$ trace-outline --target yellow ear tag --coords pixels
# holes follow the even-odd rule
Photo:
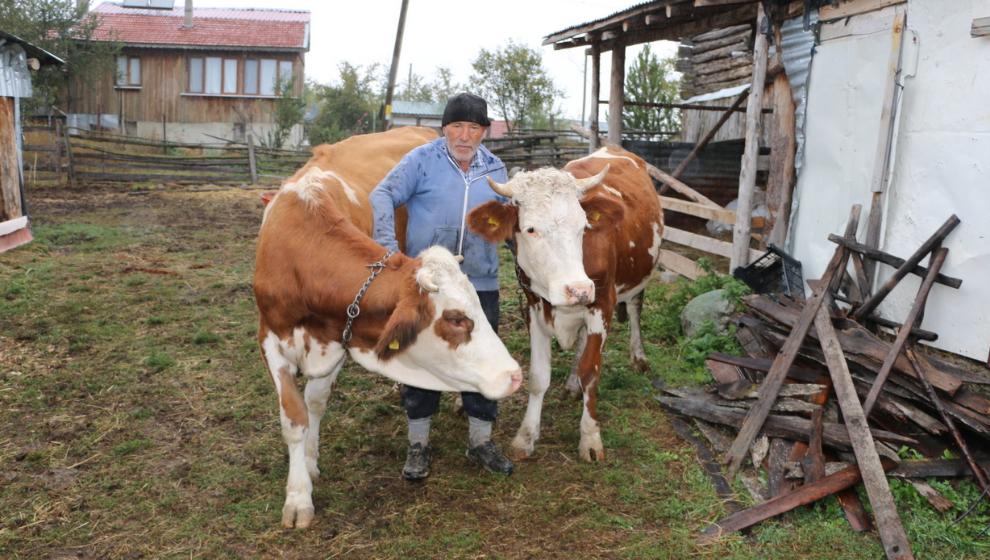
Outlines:
[[[489,217],[488,220],[488,224],[494,227],[499,227],[500,225],[500,221],[493,217]]]
[[[598,222],[602,214],[598,211],[594,211],[590,214],[591,222],[596,223]]]
[[[398,340],[396,339],[389,343],[388,348],[392,350],[397,350],[400,348],[400,344]]]

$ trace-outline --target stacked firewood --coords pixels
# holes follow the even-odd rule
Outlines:
[[[753,29],[750,23],[714,30],[681,41],[675,68],[682,73],[681,84],[681,98],[687,99],[693,96],[751,82],[753,59]]]
[[[737,338],[749,357],[712,354],[706,363],[717,384],[713,391],[666,390],[658,399],[664,408],[692,420],[707,442],[696,436],[684,421],[674,418],[678,433],[699,447],[709,473],[728,500],[732,496],[708,445],[722,455],[729,481],[738,474],[760,503],[722,519],[703,532],[706,539],[741,529],[830,495],[836,495],[854,529],[867,531],[872,525],[853,487],[862,481],[873,508],[875,523],[888,558],[913,558],[887,483],[887,476],[904,477],[935,507],[943,511],[953,506],[923,479],[927,478],[972,476],[986,498],[990,490],[986,473],[990,459],[974,452],[990,444],[990,401],[974,386],[990,384],[990,371],[981,367],[962,367],[918,350],[916,341],[936,339],[938,334],[919,328],[928,294],[934,282],[958,288],[962,281],[939,273],[948,251],[940,245],[960,222],[954,215],[906,260],[865,246],[855,240],[860,208],[854,207],[844,236],[829,236],[837,248],[821,280],[809,283],[813,293],[806,299],[778,294],[753,294],[743,299],[747,310],[738,320]],[[912,273],[923,278],[917,297],[902,325],[881,319],[872,313],[903,277]],[[871,293],[869,280],[878,262],[895,268],[890,278]],[[756,468],[766,468],[766,489],[741,466],[748,457]],[[902,460],[897,451],[906,445],[926,457],[922,460]],[[894,330],[895,336],[877,336],[879,326]],[[946,450],[961,458],[945,460]],[[918,264],[930,254],[927,268]]]

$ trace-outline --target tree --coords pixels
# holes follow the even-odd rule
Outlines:
[[[336,142],[352,135],[373,131],[375,117],[382,100],[383,83],[380,66],[376,64],[371,65],[366,69],[344,62],[339,65],[340,82],[332,85],[313,85],[319,109],[319,113],[307,132],[311,145]]]
[[[409,77],[401,86],[396,98],[408,101],[416,101],[436,103],[445,103],[448,98],[462,91],[465,87],[453,81],[451,69],[444,67],[437,67],[437,72],[432,82],[427,82],[425,78],[411,71]]]
[[[521,127],[532,127],[537,124],[552,123],[556,117],[553,105],[554,99],[561,93],[554,85],[542,63],[542,55],[537,51],[511,41],[503,48],[492,52],[482,49],[472,65],[475,72],[471,83],[480,84],[479,91],[506,121],[509,133]]]
[[[644,103],[673,103],[679,98],[677,81],[671,77],[675,67],[671,59],[659,60],[652,51],[649,44],[646,44],[627,73],[625,85],[625,101]],[[679,110],[668,108],[640,107],[626,105],[623,109],[623,129],[657,132],[671,132],[679,130],[680,126]]]
[[[116,71],[115,56],[119,51],[118,43],[103,41],[98,42],[90,41],[100,22],[98,14],[88,13],[88,2],[82,2],[77,6],[73,0],[0,0],[0,29],[26,40],[60,57],[68,63],[64,69],[53,66],[44,67],[33,80],[34,98],[25,102],[25,115],[61,103],[66,107],[74,87],[92,88],[97,82]]]
[[[284,82],[279,76],[276,83],[276,93],[274,121],[276,126],[268,132],[268,137],[265,141],[265,145],[272,148],[281,148],[287,139],[293,127],[302,122],[305,111],[305,102],[304,97],[295,97],[294,92],[295,76]]]

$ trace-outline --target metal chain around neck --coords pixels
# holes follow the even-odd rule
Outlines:
[[[386,266],[387,260],[394,254],[392,250],[387,250],[384,256],[379,260],[366,266],[371,269],[370,275],[359,290],[356,295],[353,301],[346,309],[347,318],[342,335],[342,342],[344,347],[347,347],[352,337],[352,328],[354,320],[361,314],[360,303],[371,284],[377,276]]]

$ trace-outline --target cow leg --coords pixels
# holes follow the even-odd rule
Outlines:
[[[587,329],[582,329],[578,339],[578,344],[575,353],[575,360],[570,374],[565,384],[565,389],[574,399],[578,399],[582,397],[581,383],[578,374],[578,366],[580,359],[584,352],[587,341]]]
[[[644,298],[644,292],[641,291],[632,298],[626,305],[629,317],[630,343],[630,359],[636,370],[642,373],[649,373],[651,368],[646,356],[642,341],[641,328],[641,316]]]
[[[306,467],[304,443],[309,425],[309,418],[303,398],[295,384],[295,378],[298,368],[284,357],[278,346],[278,341],[274,334],[269,334],[262,344],[262,352],[278,394],[282,435],[288,449],[289,469],[286,486],[286,498],[282,513],[282,526],[287,527],[307,528],[314,518],[314,509],[312,501],[312,481]]]
[[[305,354],[301,369],[307,380],[304,394],[308,415],[309,427],[306,432],[305,445],[305,457],[306,467],[312,481],[316,481],[319,477],[318,458],[320,424],[338,374],[344,363],[345,351],[339,343],[334,342],[326,345],[317,344]]]
[[[586,344],[578,363],[578,374],[583,392],[583,410],[580,426],[579,456],[587,462],[604,460],[605,456],[597,415],[597,388],[601,373],[602,354],[611,312],[605,315],[601,309],[593,309],[588,319]]]
[[[551,337],[548,331],[542,324],[542,313],[536,308],[529,313],[530,323],[531,354],[528,387],[529,394],[526,412],[523,420],[511,445],[511,453],[514,459],[520,460],[529,457],[533,453],[535,444],[539,437],[542,407],[544,396],[549,386],[551,374]]]

